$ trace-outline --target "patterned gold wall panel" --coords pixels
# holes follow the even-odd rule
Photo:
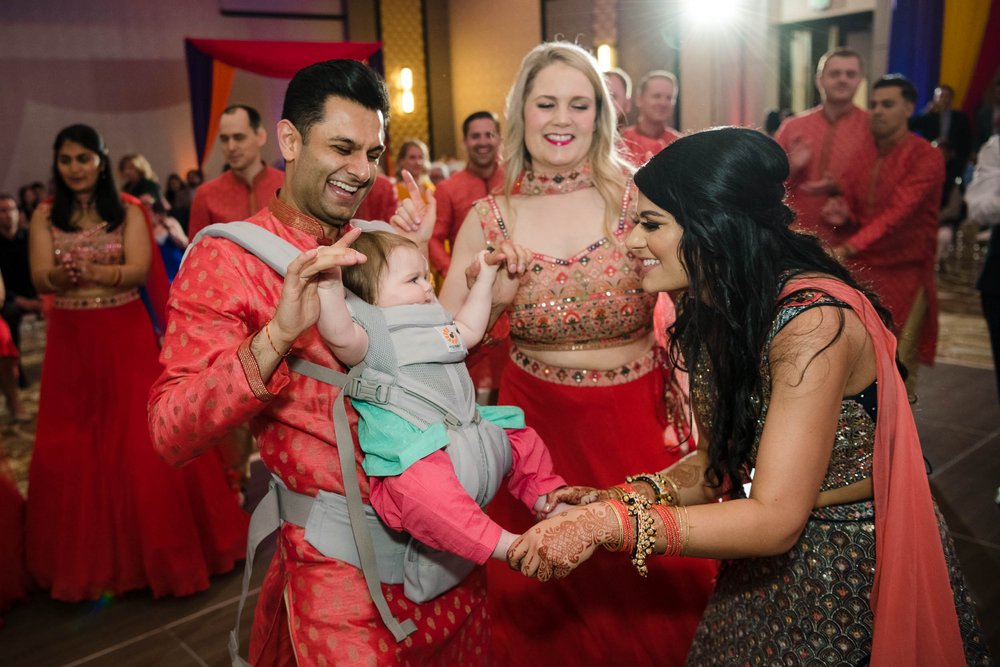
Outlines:
[[[390,153],[394,161],[398,146],[407,138],[415,137],[429,143],[429,133],[425,54],[421,0],[380,0],[380,15],[386,80],[391,98]],[[399,78],[400,69],[408,67],[413,71],[413,90],[415,101],[414,112],[407,114],[402,111]]]
[[[537,0],[506,0],[502,3],[480,1],[450,0],[451,69],[456,142],[461,140],[461,122],[470,113],[480,110],[492,110],[502,117],[507,92],[511,86],[524,56],[541,41],[541,2]]]

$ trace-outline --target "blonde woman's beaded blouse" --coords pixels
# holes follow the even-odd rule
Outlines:
[[[639,263],[624,245],[630,227],[626,218],[628,194],[627,188],[619,218],[612,234],[586,246],[569,258],[561,258],[535,253],[509,310],[511,337],[518,348],[525,350],[586,350],[617,347],[639,339],[650,333],[656,297],[643,291],[638,271]],[[474,203],[488,244],[494,247],[510,236],[495,199],[491,196]]]
[[[104,222],[85,230],[67,232],[52,225],[51,229],[56,263],[63,253],[70,253],[75,257],[100,265],[115,265],[124,263],[124,224],[120,225],[111,231],[107,230],[108,222]]]
[[[871,477],[876,413],[876,388],[874,384],[855,396],[845,397],[842,403],[830,462],[820,490],[826,491],[844,487]],[[773,339],[782,328],[796,316],[810,308],[821,306],[849,307],[845,304],[821,292],[805,291],[791,294],[780,306],[765,344],[765,352],[761,365],[763,395],[753,401],[760,407],[755,440],[750,459],[750,467],[755,464],[759,442],[768,410],[770,395],[770,364],[767,352]],[[692,401],[702,427],[711,430],[715,390],[712,385],[711,370],[703,362],[692,374]]]

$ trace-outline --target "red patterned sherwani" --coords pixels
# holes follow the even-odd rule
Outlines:
[[[188,232],[191,239],[202,229],[211,224],[244,220],[265,205],[283,185],[284,172],[264,164],[262,169],[254,178],[252,184],[246,182],[231,170],[226,171],[216,178],[203,183],[195,192],[190,212]]]
[[[872,285],[883,303],[892,313],[894,332],[898,335],[906,321],[919,290],[923,289],[929,307],[918,341],[918,358],[922,363],[933,364],[937,336],[937,299],[935,271],[939,206],[944,175],[944,161],[940,152],[925,140],[908,133],[900,142],[857,165],[844,182],[844,194],[852,213],[852,224],[844,228],[844,235],[839,244],[848,243],[856,253],[847,263],[857,278]]]
[[[638,132],[634,125],[623,130],[621,137],[621,143],[624,151],[623,157],[636,167],[640,166],[681,136],[677,131],[667,127],[659,137],[649,137]]]
[[[804,183],[820,180],[827,174],[839,183],[856,166],[861,158],[871,153],[874,149],[869,127],[868,112],[852,106],[850,111],[831,123],[821,105],[785,120],[775,135],[775,139],[787,153],[799,141],[805,142],[811,152],[808,165],[790,176],[787,183],[789,191],[789,204],[797,212],[797,226],[800,230],[816,234],[829,245],[836,245],[836,233],[821,220],[820,212],[828,198],[828,194],[812,194],[802,189]]]
[[[259,443],[262,461],[295,492],[313,495],[320,489],[344,493],[330,408],[339,390],[289,371],[284,361],[266,383],[261,376],[249,343],[274,314],[283,279],[250,253],[226,240],[205,237],[191,251],[173,284],[168,312],[169,322],[161,356],[165,371],[153,387],[149,410],[155,449],[176,465],[204,453],[235,427],[248,421]],[[413,618],[418,630],[399,645],[383,626],[369,597],[360,569],[323,556],[304,540],[304,530],[285,523],[256,606],[249,658],[254,665],[475,665],[487,663],[488,625],[484,601],[485,583],[481,569],[474,572],[460,586],[421,606],[404,598],[401,585],[382,585],[391,610],[399,618]],[[324,231],[318,222],[274,198],[267,207],[249,219],[303,250],[314,248]],[[326,366],[340,367],[314,327],[297,339],[292,354]],[[368,481],[361,468],[361,452],[355,448],[355,460],[363,498],[368,499]],[[352,430],[356,430],[357,414],[349,408]]]

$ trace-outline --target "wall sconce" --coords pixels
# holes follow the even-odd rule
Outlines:
[[[614,47],[609,44],[600,44],[597,48],[597,59],[601,71],[605,72],[613,68],[616,64],[615,51]]]
[[[399,80],[401,91],[401,96],[400,103],[402,111],[407,114],[412,113],[415,108],[415,100],[413,92],[413,74],[411,68],[405,67],[400,70],[399,76]]]

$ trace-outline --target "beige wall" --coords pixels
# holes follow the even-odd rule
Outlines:
[[[338,41],[345,37],[341,20],[259,18],[221,15],[216,0],[174,0],[154,2],[123,0],[1,0],[0,5],[0,80],[4,81],[0,117],[0,188],[10,191],[31,180],[48,180],[51,166],[51,143],[60,128],[78,122],[90,123],[103,133],[114,157],[133,151],[147,155],[162,180],[172,171],[182,171],[196,165],[183,45],[184,36],[232,39]],[[286,82],[237,72],[231,99],[258,107],[271,131],[279,114]],[[216,149],[205,170],[211,175],[217,174],[222,165]],[[265,156],[271,161],[278,156],[271,140]],[[287,0],[285,7],[294,7],[295,0]]]
[[[539,0],[506,0],[500,3],[478,1],[450,0],[449,28],[451,60],[452,98],[455,138],[461,140],[461,121],[472,112],[483,109],[495,111],[502,116],[506,94],[526,53],[541,41],[541,13]]]

